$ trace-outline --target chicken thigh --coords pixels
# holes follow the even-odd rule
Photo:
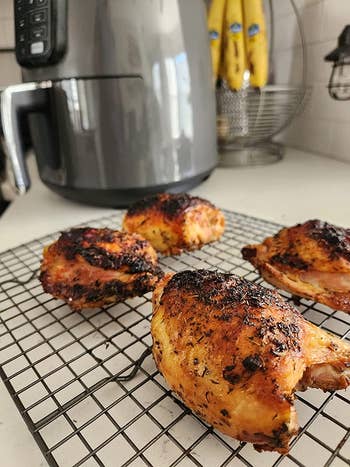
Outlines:
[[[45,292],[65,301],[75,310],[98,307],[121,301],[134,296],[140,296],[153,289],[156,283],[163,274],[158,265],[156,252],[150,244],[139,235],[120,232],[108,229],[84,228],[78,228],[62,233],[58,240],[44,249],[40,278]]]
[[[193,250],[201,248],[204,244],[212,242],[220,238],[224,230],[225,221],[222,212],[206,200],[186,194],[162,194],[152,196],[136,203],[128,210],[123,222],[123,230],[130,232],[136,232],[148,239],[156,250],[166,255],[180,254],[184,250]]]
[[[261,244],[245,246],[242,250],[242,256],[256,267],[263,278],[268,282],[297,296],[308,298],[345,312],[350,312],[350,229],[345,229],[317,220],[313,220],[288,228],[284,228],[273,237],[268,237]]]
[[[224,433],[240,440],[252,442],[257,450],[273,450],[282,453],[288,453],[290,440],[298,431],[297,417],[294,405],[294,391],[314,387],[326,390],[346,389],[350,382],[350,344],[318,328],[304,319],[298,310],[283,300],[278,293],[232,275],[202,270],[166,275],[158,284],[153,295],[153,315],[152,320],[153,354],[157,366],[169,385],[196,414]]]

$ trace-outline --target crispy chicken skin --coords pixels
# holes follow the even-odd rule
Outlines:
[[[158,280],[163,274],[157,263],[157,254],[151,245],[139,235],[105,229],[87,228],[78,228],[62,233],[58,240],[44,249],[40,278],[45,292],[65,301],[75,310],[98,307],[122,301],[129,297],[140,296],[153,289]]]
[[[263,278],[268,282],[295,295],[313,300],[346,312],[350,313],[350,229],[345,229],[317,220],[313,220],[288,228],[284,228],[273,237],[268,237],[261,244],[245,246],[242,250],[242,256],[256,267]]]
[[[304,319],[301,314],[275,291],[269,290],[233,275],[201,270],[168,274],[158,283],[153,295],[153,315],[151,328],[153,340],[153,354],[157,366],[169,385],[196,414],[224,433],[240,440],[252,442],[257,450],[272,450],[287,454],[290,440],[299,431],[294,403],[294,390],[305,389],[309,386],[329,390],[346,388],[350,382],[350,345],[318,328]]]
[[[201,248],[205,244],[218,240],[223,233],[225,221],[222,212],[209,202],[203,199],[185,194],[168,194],[164,193],[141,200],[130,207],[123,221],[123,230],[130,232],[136,232],[148,239],[155,249],[165,255],[178,255],[184,250],[193,250]]]

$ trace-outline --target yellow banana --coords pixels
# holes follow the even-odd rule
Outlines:
[[[224,12],[225,8],[226,0],[212,0],[209,10],[208,19],[208,25],[210,37],[211,45],[211,50],[214,82],[216,82],[219,73],[221,54],[222,40],[223,24]]]
[[[224,28],[224,22],[223,24],[223,30],[222,34],[221,47],[219,65],[218,74],[218,78],[222,80],[226,79],[225,72],[225,66],[224,53],[226,46],[226,40]]]
[[[254,87],[262,87],[267,84],[268,72],[268,50],[265,18],[263,8],[262,0],[243,0],[245,39],[247,54],[247,63],[250,74],[250,84]]]
[[[230,88],[234,90],[239,90],[242,86],[246,62],[245,57],[245,50],[243,26],[243,15],[242,0],[227,0],[224,26],[225,34],[225,47],[224,52],[225,68],[225,77]]]

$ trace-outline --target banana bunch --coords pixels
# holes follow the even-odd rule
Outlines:
[[[266,85],[268,76],[268,50],[265,19],[262,0],[212,0],[208,15],[208,24],[211,46],[214,83],[219,78],[225,79],[232,90],[238,90],[242,88],[245,70],[249,70],[251,86],[260,88]]]

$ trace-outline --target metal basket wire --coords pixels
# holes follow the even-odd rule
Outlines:
[[[287,126],[301,106],[305,95],[305,89],[298,87],[268,85],[260,90],[249,88],[236,92],[232,92],[226,85],[222,85],[216,92],[217,98],[217,129],[219,145],[228,146],[233,144],[241,147],[250,146],[259,142],[270,138]]]
[[[350,464],[350,392],[326,393],[313,389],[299,394],[296,403],[301,431],[293,441],[290,453],[285,457],[275,453],[257,453],[250,444],[242,443],[223,435],[192,414],[169,389],[150,356],[146,358],[136,376],[128,381],[116,380],[115,376],[128,374],[144,351],[151,345],[150,326],[151,311],[150,294],[99,310],[85,310],[80,313],[74,312],[62,302],[44,293],[36,276],[43,246],[57,238],[58,234],[53,234],[0,254],[0,376],[34,438],[50,466],[103,466],[110,467],[129,466],[180,467],[199,466],[211,467],[238,466],[325,466],[344,467]],[[202,250],[159,260],[164,270],[176,272],[187,268],[205,268],[234,273],[258,283],[264,283],[249,264],[242,259],[240,249],[244,244],[261,241],[265,236],[275,233],[282,226],[244,215],[225,211],[227,228],[221,241],[205,246]],[[325,306],[302,299],[299,308],[307,319],[345,339],[350,339],[350,315],[332,310]],[[120,228],[123,211],[118,211],[114,215],[90,222],[91,226]],[[289,301],[291,296],[281,292]]]

